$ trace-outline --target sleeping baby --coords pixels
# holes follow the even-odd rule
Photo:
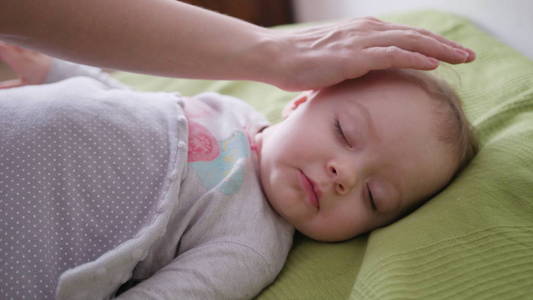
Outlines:
[[[394,70],[376,71],[325,89],[305,92],[293,99],[283,110],[283,121],[273,125],[247,104],[229,96],[207,93],[188,98],[172,93],[134,92],[96,68],[53,59],[30,50],[18,49],[13,61],[24,60],[33,67],[24,69],[35,77],[31,85],[0,89],[0,141],[0,205],[2,241],[0,255],[3,265],[0,280],[1,298],[78,299],[250,299],[275,279],[284,264],[291,246],[294,230],[319,241],[342,241],[391,223],[412,211],[445,187],[476,153],[476,142],[457,96],[446,84],[421,71]]]

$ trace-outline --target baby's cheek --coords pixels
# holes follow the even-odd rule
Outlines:
[[[219,146],[215,138],[205,127],[200,124],[191,120],[189,121],[188,158],[188,162],[203,161],[210,161],[215,159],[219,156],[220,152]]]

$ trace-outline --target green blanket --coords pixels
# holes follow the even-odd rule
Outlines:
[[[385,20],[427,28],[474,49],[479,58],[472,64],[440,68],[439,73],[456,86],[465,103],[466,113],[478,130],[481,144],[481,151],[469,167],[446,189],[422,207],[407,217],[391,225],[343,243],[318,243],[297,234],[288,262],[276,281],[259,295],[258,299],[510,299],[533,297],[533,62],[480,30],[467,20],[450,14],[432,11],[422,11],[386,17]],[[281,106],[294,95],[263,84],[247,82],[199,81],[162,78],[126,73],[117,73],[114,77],[141,90],[179,91],[186,96],[209,90],[237,96],[252,104],[272,121],[278,121]]]

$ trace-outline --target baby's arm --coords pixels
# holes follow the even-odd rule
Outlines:
[[[201,245],[185,252],[180,255],[171,263],[160,270],[152,276],[120,295],[118,299],[206,299],[250,299],[260,292],[264,287],[273,281],[279,271],[271,265],[280,265],[269,263],[266,259],[253,249],[241,244],[224,242],[212,242],[205,245]]]
[[[71,77],[80,76],[90,77],[99,81],[109,88],[120,89],[128,89],[128,87],[116,80],[112,78],[105,72],[98,68],[69,62],[48,56],[42,53],[14,45],[11,45],[0,41],[0,59],[9,66],[18,77],[18,79],[4,82],[0,82],[0,88],[10,88],[28,85],[35,85],[60,81]]]
[[[99,68],[75,63],[70,62],[55,58],[52,58],[50,68],[45,78],[43,83],[50,83],[60,81],[71,77],[82,76],[90,77],[97,80],[102,83],[106,86],[111,89],[129,89],[129,87],[123,84],[117,80],[111,77],[110,75]]]

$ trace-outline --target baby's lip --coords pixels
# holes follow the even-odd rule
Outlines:
[[[317,197],[320,203],[321,196],[322,194],[320,190],[314,181],[310,178],[306,176],[307,178],[310,182],[312,186],[314,192]]]
[[[308,187],[309,185],[309,192],[311,192],[314,199],[312,199],[312,203],[315,207],[320,208],[320,204],[321,192],[317,187],[313,180],[308,177],[301,169],[300,171],[303,176],[306,183],[304,183],[304,188],[306,184]]]

